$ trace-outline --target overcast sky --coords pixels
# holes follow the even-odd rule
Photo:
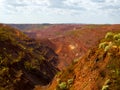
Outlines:
[[[0,0],[0,23],[80,23],[105,24],[120,24],[120,0]]]

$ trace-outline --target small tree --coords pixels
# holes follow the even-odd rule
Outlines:
[[[107,42],[103,42],[99,44],[99,48],[105,49],[105,47],[109,44]]]
[[[120,39],[120,33],[119,32],[118,34],[114,35],[113,39],[114,37],[114,40],[116,40]]]
[[[67,83],[66,82],[62,82],[59,84],[59,88],[63,90],[67,89]]]
[[[109,32],[105,35],[105,39],[110,40],[112,40],[114,36],[114,33],[113,32]]]

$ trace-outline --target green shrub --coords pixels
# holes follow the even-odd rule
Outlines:
[[[103,88],[102,86],[102,90],[108,90],[109,88],[110,79],[107,79],[104,83]]]
[[[8,74],[9,70],[9,68],[7,67],[2,67],[4,68],[0,68],[0,76],[3,75],[4,75]]]
[[[102,88],[102,90],[108,90],[109,86],[108,85],[104,85]]]
[[[105,52],[109,50],[112,46],[114,44],[110,43],[109,44],[109,45],[104,48],[104,50]]]
[[[33,69],[32,68],[32,64],[28,61],[27,60],[24,64],[25,68],[29,70]]]
[[[110,79],[107,79],[104,84],[104,85],[108,85],[110,83]]]
[[[59,88],[63,90],[67,89],[67,83],[66,82],[62,82],[59,84]]]
[[[105,35],[105,39],[111,40],[112,38],[113,40],[114,34],[113,32],[109,32]]]
[[[99,44],[99,48],[105,49],[105,47],[109,44],[107,42],[103,42]]]
[[[67,81],[68,85],[71,85],[73,83],[74,79],[70,79]]]
[[[120,39],[120,33],[119,32],[118,34],[114,35],[113,39],[114,37],[114,40],[116,40]]]
[[[115,41],[115,44],[118,46],[120,46],[120,39],[119,39]]]
[[[80,59],[81,58],[76,58],[73,60],[73,64],[77,63]]]

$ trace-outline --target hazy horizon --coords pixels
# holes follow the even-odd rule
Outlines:
[[[45,23],[56,24],[120,24],[120,0],[1,0],[0,3],[0,23],[15,24],[41,24]]]

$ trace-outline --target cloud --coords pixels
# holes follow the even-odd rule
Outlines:
[[[118,16],[119,15],[120,17],[120,12],[119,14],[120,10],[120,0],[67,0],[64,2],[68,5],[75,7],[80,7],[78,6],[82,7],[87,10],[87,12],[85,11],[82,12],[85,13],[89,15],[91,13],[93,13],[94,17],[96,14],[96,16],[100,14],[102,15],[111,16]]]
[[[81,18],[84,18],[84,16],[89,17],[93,15],[94,16],[103,16],[101,15],[108,16],[120,16],[120,0],[0,0],[0,13],[7,14],[25,15],[38,16],[40,17],[55,16],[59,18],[61,15],[61,17],[66,16],[66,17],[69,16],[74,18],[74,16],[77,16]]]
[[[63,0],[49,0],[50,4],[50,7],[53,8],[65,8],[65,6],[63,2],[65,1]]]
[[[107,1],[105,0],[90,0],[93,2],[99,3],[103,3]]]
[[[0,0],[0,10],[1,8],[2,7],[4,6],[4,0]]]
[[[49,5],[49,0],[6,0],[6,4],[10,5],[14,5],[12,6],[16,5],[14,6],[20,5],[23,6],[21,5],[30,6],[34,6],[38,5],[41,6],[45,5]]]
[[[10,9],[11,10],[16,11],[12,9],[18,9],[19,12],[19,9],[24,9],[22,10],[26,12],[27,11],[26,8],[28,9],[28,7],[33,9],[37,11],[38,10],[41,8],[43,8],[43,11],[45,7],[47,9],[45,10],[50,9],[50,11],[52,7],[52,9],[56,8],[57,11],[57,9],[60,10],[58,9],[65,10],[70,10],[79,11],[77,12],[82,11],[91,10],[91,12],[94,12],[95,10],[98,11],[104,9],[102,10],[114,9],[114,10],[119,8],[120,2],[119,0],[6,0],[1,0],[0,2],[3,3],[3,1],[4,1],[5,6],[4,7],[9,10],[9,9],[10,6],[15,8]]]
[[[49,6],[49,1],[47,0],[3,0],[5,1],[1,3],[4,5],[2,5],[4,8],[4,13],[8,13],[9,11],[9,15],[11,13],[12,14],[21,12],[23,13],[30,12],[28,13],[33,13],[33,11],[38,11],[43,8],[44,10],[44,6],[45,7]]]

